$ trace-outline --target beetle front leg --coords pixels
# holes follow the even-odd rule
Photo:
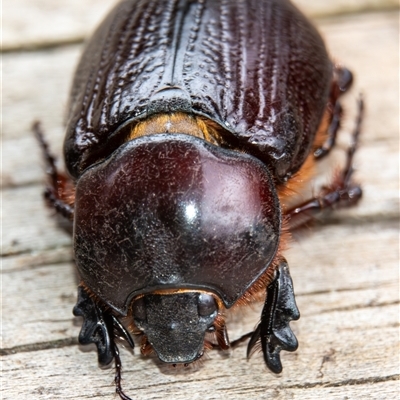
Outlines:
[[[47,142],[44,137],[44,135],[39,122],[35,122],[32,127],[32,129],[37,139],[42,150],[45,162],[47,175],[49,179],[49,185],[45,188],[44,196],[49,205],[56,210],[56,212],[68,219],[72,221],[74,209],[66,200],[68,196],[66,188],[70,182],[67,176],[58,172],[55,162],[55,158],[51,153]]]
[[[280,351],[283,350],[292,352],[296,350],[298,346],[297,340],[289,325],[290,321],[299,319],[300,314],[296,304],[295,299],[292,280],[290,276],[288,264],[286,260],[282,260],[277,271],[277,275],[273,282],[267,288],[267,294],[259,325],[253,333],[248,344],[247,357],[249,358],[256,343],[260,341],[266,365],[273,373],[279,373],[283,370],[280,358]]]
[[[111,363],[114,358],[114,354],[112,332],[112,327],[113,323],[111,315],[104,312],[90,295],[83,287],[79,286],[78,289],[78,299],[73,311],[74,316],[83,316],[83,322],[79,337],[79,343],[83,345],[94,343],[96,345],[98,353],[98,361],[100,365],[105,366]]]
[[[94,343],[97,348],[99,365],[106,366],[115,360],[115,378],[116,392],[122,400],[131,400],[123,391],[121,385],[121,377],[122,365],[118,347],[115,342],[114,335],[114,329],[123,337],[132,349],[134,348],[134,343],[130,335],[124,327],[115,316],[102,310],[102,309],[84,288],[80,286],[78,288],[78,300],[73,310],[74,316],[82,316],[84,320],[79,336],[79,343],[83,345]]]
[[[98,353],[98,360],[100,365],[105,366],[112,362],[114,355],[114,329],[123,337],[132,349],[134,348],[134,343],[130,335],[117,318],[109,312],[105,312],[97,303],[95,299],[86,291],[84,287],[78,286],[78,299],[73,311],[74,316],[83,316],[83,324],[79,336],[79,342],[83,345],[94,343],[97,347]]]

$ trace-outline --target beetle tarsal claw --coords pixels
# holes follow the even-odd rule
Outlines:
[[[277,277],[267,288],[267,295],[261,317],[261,322],[253,333],[248,345],[247,356],[249,357],[255,344],[260,340],[266,366],[274,373],[280,373],[282,370],[280,355],[280,350],[291,351],[295,351],[298,346],[297,340],[289,325],[290,321],[299,319],[300,314],[295,301],[292,279],[291,279],[287,262],[284,259],[279,266]]]
[[[83,287],[78,287],[78,300],[73,310],[74,316],[83,316],[83,324],[79,336],[79,343],[83,345],[94,343],[97,347],[99,364],[104,366],[110,364],[114,358],[114,354],[109,327],[112,327],[113,322],[110,314],[105,314],[85,290]]]

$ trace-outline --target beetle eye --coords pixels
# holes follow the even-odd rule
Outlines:
[[[208,294],[200,294],[198,298],[198,311],[199,315],[205,317],[205,316],[209,316],[215,312],[217,311],[217,306],[213,296],[212,296]]]
[[[133,316],[135,320],[141,321],[145,321],[147,317],[146,315],[146,311],[144,297],[140,297],[139,299],[135,300],[132,306]]]

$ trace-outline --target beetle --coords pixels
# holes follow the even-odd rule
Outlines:
[[[334,147],[342,116],[341,97],[352,85],[353,77],[349,70],[332,62],[317,30],[289,0],[195,0],[153,1],[125,0],[116,5],[88,42],[76,71],[71,91],[64,149],[67,175],[58,171],[38,123],[33,127],[43,150],[49,179],[44,195],[48,204],[73,223],[74,256],[81,281],[74,315],[84,317],[79,339],[81,344],[96,343],[100,365],[108,365],[115,359],[117,392],[122,399],[130,399],[121,389],[121,360],[115,338],[122,337],[134,349],[133,336],[141,336],[141,354],[154,354],[165,363],[187,365],[196,361],[210,348],[229,349],[249,338],[247,356],[260,344],[266,365],[274,374],[281,372],[280,350],[296,351],[298,344],[289,322],[299,319],[289,268],[283,254],[289,232],[324,210],[355,205],[362,196],[361,186],[353,182],[353,160],[359,138],[364,102],[359,99],[358,116],[345,165],[315,197],[293,205],[294,194],[311,178],[310,169]],[[232,342],[229,341],[225,319],[226,311],[264,297],[264,305],[257,329]]]

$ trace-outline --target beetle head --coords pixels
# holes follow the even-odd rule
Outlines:
[[[205,332],[212,327],[214,320],[217,315],[217,304],[212,295],[198,292],[183,292],[185,293],[161,294],[148,294],[138,298],[133,303],[132,308],[135,325],[143,331],[161,361],[168,363],[191,363],[202,356]]]

